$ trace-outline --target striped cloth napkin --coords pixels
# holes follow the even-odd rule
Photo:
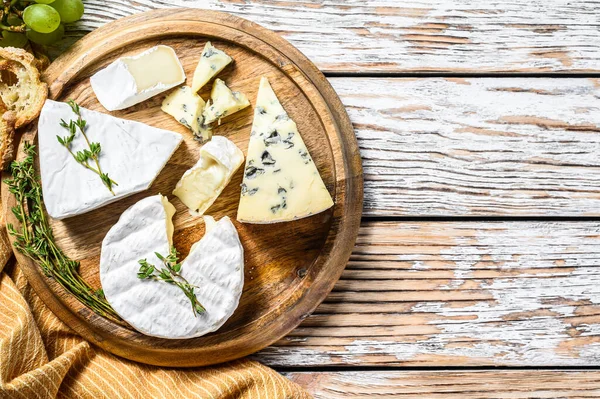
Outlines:
[[[294,383],[274,371],[254,361],[242,360],[208,368],[182,369],[157,367],[137,363],[117,357],[85,341],[59,320],[34,293],[12,257],[3,272],[3,267],[11,253],[0,249],[0,399],[59,398],[105,398],[109,399],[128,398],[211,398],[215,399],[244,398],[310,398],[311,396]]]

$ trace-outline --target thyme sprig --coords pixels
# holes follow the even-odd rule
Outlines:
[[[145,259],[139,260],[140,268],[137,275],[139,279],[148,279],[165,282],[179,287],[190,301],[194,315],[205,313],[206,309],[199,302],[195,294],[194,289],[199,287],[190,284],[180,273],[182,264],[179,262],[178,253],[175,247],[172,247],[168,256],[164,256],[157,252],[155,254],[163,263],[165,267],[159,269],[154,265],[150,263]]]
[[[39,265],[46,276],[51,277],[67,291],[74,295],[79,301],[101,316],[105,317],[120,324],[125,324],[107,301],[102,290],[96,290],[87,283],[78,273],[79,263],[67,257],[55,242],[52,230],[44,211],[41,185],[34,166],[35,146],[25,141],[24,148],[27,157],[20,162],[14,161],[10,167],[12,178],[5,180],[10,193],[15,196],[16,204],[10,209],[20,225],[15,227],[12,223],[7,225],[9,233],[15,238],[14,245],[16,249]]]
[[[68,129],[69,135],[64,137],[56,136],[59,143],[64,146],[78,163],[97,174],[108,189],[114,195],[113,187],[118,185],[115,181],[109,178],[108,174],[103,172],[100,166],[99,157],[101,150],[101,145],[97,142],[90,142],[85,131],[88,123],[82,117],[79,105],[74,100],[68,100],[68,104],[77,116],[77,120],[70,120],[68,124],[63,118],[60,124],[63,128]],[[88,146],[88,149],[84,149],[75,153],[71,148],[72,143],[78,130],[80,131]],[[90,160],[94,161],[95,167],[90,164]]]

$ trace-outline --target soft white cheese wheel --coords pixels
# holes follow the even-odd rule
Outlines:
[[[181,275],[191,284],[197,286],[195,293],[199,301],[207,310],[201,314],[195,314],[188,299],[180,288],[162,281],[142,280],[137,277],[140,259],[144,259],[158,267],[163,265],[154,252],[168,256],[172,232],[168,228],[174,209],[164,196],[156,195],[141,200],[125,211],[103,240],[100,264],[100,279],[106,298],[118,314],[134,328],[144,334],[161,338],[176,339],[197,337],[218,330],[237,308],[243,287],[244,272],[243,249],[236,230],[229,218],[225,217],[214,223],[209,222],[204,237],[193,246],[191,251],[182,264]]]

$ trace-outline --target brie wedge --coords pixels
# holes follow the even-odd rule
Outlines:
[[[241,110],[249,106],[250,103],[245,95],[240,92],[232,92],[222,80],[216,78],[211,93],[211,98],[206,104],[203,115],[205,124],[210,124],[217,120],[220,120],[225,117]]]
[[[256,103],[245,168],[237,219],[242,222],[251,223],[271,223],[288,221],[306,217],[323,211],[333,206],[333,201],[298,131],[296,123],[290,119],[278,100],[267,79],[263,77],[260,82]]]
[[[244,160],[244,156],[241,150],[230,140],[222,136],[214,136],[211,141],[200,148],[200,158],[196,164],[183,175],[173,192],[194,214],[200,216],[211,206],[227,185]]]
[[[222,51],[212,46],[211,42],[207,42],[204,48],[201,56],[194,73],[192,87],[193,92],[197,92],[212,78],[222,71],[228,64],[232,62],[232,58]]]
[[[108,66],[94,74],[90,79],[91,85],[99,101],[107,110],[112,111],[124,109],[139,103],[183,83],[186,77],[182,66],[175,52],[170,46],[159,45],[133,56],[119,58]]]
[[[187,86],[182,86],[169,94],[164,100],[162,104],[161,109],[175,118],[179,122],[191,130],[198,141],[203,142],[210,140],[212,134],[210,128],[204,125],[204,119],[202,115],[205,105],[204,100]]]
[[[81,108],[82,117],[87,121],[86,133],[90,141],[100,143],[101,149],[99,160],[102,171],[118,184],[112,187],[115,195],[111,194],[98,175],[87,169],[76,161],[64,146],[58,142],[57,136],[62,137],[68,135],[68,130],[60,126],[61,120],[69,121],[76,118],[70,106],[65,103],[47,100],[40,114],[38,126],[39,154],[42,185],[45,206],[51,217],[61,219],[87,212],[122,198],[149,188],[152,183],[182,141],[182,135],[153,127],[138,122],[121,119],[97,112]],[[88,148],[85,138],[78,131],[70,147],[74,153]]]
[[[194,245],[182,265],[180,274],[192,285],[196,286],[194,292],[198,300],[206,310],[200,314],[195,314],[185,293],[175,285],[160,281],[137,278],[139,260],[144,259],[158,268],[164,267],[155,254],[169,255],[172,233],[168,228],[174,208],[162,195],[154,195],[141,200],[125,211],[103,240],[100,261],[100,280],[107,300],[118,314],[134,328],[144,334],[161,338],[180,339],[197,337],[214,331],[221,327],[237,308],[243,287],[244,273],[243,249],[235,227],[228,217],[224,217],[217,222],[209,219],[204,237]]]

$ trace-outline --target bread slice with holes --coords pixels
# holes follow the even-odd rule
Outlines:
[[[0,48],[0,97],[8,110],[12,112],[16,118],[14,128],[18,129],[34,120],[39,114],[47,97],[48,89],[47,84],[41,81],[39,71],[36,66],[40,65],[33,55],[24,50],[10,47]]]
[[[0,99],[0,170],[4,170],[7,169],[11,162],[14,160],[16,152],[15,147],[15,130],[16,116],[12,111],[8,111],[4,103]]]

